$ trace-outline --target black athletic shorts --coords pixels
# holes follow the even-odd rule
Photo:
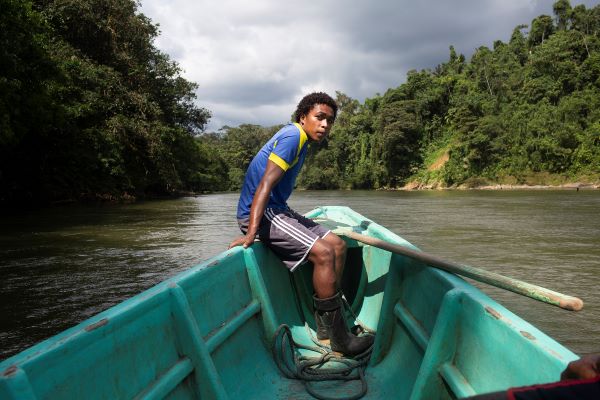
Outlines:
[[[320,238],[324,238],[330,231],[330,230],[303,216],[290,209],[286,210],[280,210],[267,208],[261,220],[257,235],[260,240],[278,255],[288,269],[292,271],[305,262],[311,249],[316,241]],[[244,219],[238,219],[238,223],[242,232],[246,234],[249,223],[249,218]]]

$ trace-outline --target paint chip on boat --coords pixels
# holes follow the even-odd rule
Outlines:
[[[3,376],[8,377],[15,374],[17,370],[17,366],[16,365],[12,365],[4,371]]]
[[[89,332],[94,330],[107,324],[109,319],[105,318],[97,322],[86,327],[85,330]]]
[[[535,336],[534,336],[530,333],[526,331],[520,331],[521,334],[525,337],[530,340],[536,340]]]
[[[490,306],[486,306],[485,308],[486,312],[487,312],[493,316],[494,318],[498,319],[498,320],[502,318],[502,315],[497,311],[491,307]]]

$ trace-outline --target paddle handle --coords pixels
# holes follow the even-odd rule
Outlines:
[[[567,310],[578,311],[583,308],[583,301],[579,298],[566,295],[535,285],[522,281],[504,276],[497,273],[482,270],[477,268],[448,261],[426,253],[414,250],[382,240],[347,230],[334,231],[335,233],[346,236],[363,243],[418,260],[422,261],[431,266],[437,268],[497,287],[511,291]]]

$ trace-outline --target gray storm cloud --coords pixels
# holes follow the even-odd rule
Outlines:
[[[237,1],[142,0],[140,11],[160,25],[161,35],[155,44],[183,67],[185,78],[198,83],[198,103],[213,113],[208,130],[216,130],[225,125],[236,126],[242,123],[269,125],[287,122],[299,99],[308,91],[321,90],[334,94],[336,89],[360,100],[404,83],[407,70],[432,68],[448,59],[450,44],[468,58],[479,45],[491,46],[494,40],[507,41],[516,25],[530,23],[533,18],[542,14],[552,15],[552,0],[515,0],[395,1],[325,0],[291,4],[276,0]],[[594,1],[572,2],[572,6],[582,4],[593,8]]]

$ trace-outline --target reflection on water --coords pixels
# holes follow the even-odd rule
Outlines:
[[[3,216],[0,225],[0,314],[0,358],[5,358],[41,340],[59,332],[223,250],[239,232],[235,220],[236,192],[128,205],[61,207],[12,216]],[[425,251],[451,260],[483,268],[583,298],[585,309],[578,313],[567,312],[505,291],[478,284],[489,295],[578,353],[600,351],[600,231],[600,191],[444,191],[416,192],[330,191],[320,192],[300,191],[293,195],[289,204],[301,213],[320,205],[346,205],[404,237]]]

